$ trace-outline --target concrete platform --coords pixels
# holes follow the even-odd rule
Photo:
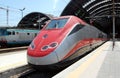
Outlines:
[[[107,42],[103,45],[98,48],[91,53],[80,60],[69,67],[61,72],[54,76],[53,78],[120,78],[120,41],[116,41],[115,44],[114,50],[112,47],[112,43],[113,42],[109,41]]]
[[[0,72],[3,72],[10,69],[16,68],[22,66],[27,65],[27,61],[26,54],[27,50],[21,50],[23,51],[19,51],[8,53],[4,53],[0,54]]]

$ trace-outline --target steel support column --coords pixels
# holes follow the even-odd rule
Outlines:
[[[115,4],[114,0],[113,1],[113,49],[115,45],[115,13],[116,15],[115,10]]]

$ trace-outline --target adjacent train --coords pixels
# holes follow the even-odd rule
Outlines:
[[[107,35],[101,31],[99,30],[95,27],[88,24],[79,18],[75,16],[63,16],[61,17],[55,18],[48,22],[48,25],[47,23],[38,35],[37,35],[28,48],[27,54],[27,58],[28,64],[37,69],[43,70],[63,68],[68,65],[74,62],[74,60],[75,60],[86,53],[87,52],[100,45],[106,41]]]
[[[17,46],[26,46],[30,44],[35,37],[39,32],[39,30],[24,29],[0,29],[0,48],[10,47]]]

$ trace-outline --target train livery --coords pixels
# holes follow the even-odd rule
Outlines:
[[[3,47],[8,47],[19,46],[17,45],[21,46],[19,45],[24,46],[22,45],[26,46],[30,44],[35,37],[39,32],[39,30],[24,29],[0,29],[0,45],[1,49]]]
[[[40,70],[49,69],[55,69],[62,68],[71,63],[77,58],[78,58],[87,52],[91,50],[97,46],[101,44],[106,41],[107,35],[93,26],[90,25],[85,22],[79,18],[75,16],[63,16],[61,17],[55,18],[49,21],[48,24],[47,23],[38,35],[37,35],[28,48],[27,55],[28,64],[37,69],[42,69]]]

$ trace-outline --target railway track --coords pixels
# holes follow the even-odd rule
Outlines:
[[[50,78],[54,76],[55,75],[61,71],[55,71],[49,72],[51,71],[45,72],[43,72],[35,70],[31,70],[29,71],[28,71],[19,76],[18,78]]]
[[[18,47],[10,48],[6,48],[0,49],[0,53],[12,52],[20,50],[24,50],[27,49],[27,46],[23,46],[25,47]]]
[[[15,69],[11,69],[3,72],[0,72],[0,78],[50,78],[54,76],[55,75],[61,71],[59,71],[45,72],[37,71],[31,68],[27,65],[25,66],[23,66]]]
[[[17,78],[22,74],[25,72],[32,70],[28,65],[24,65],[26,66],[23,66],[12,69],[1,72],[0,73],[0,78]]]

